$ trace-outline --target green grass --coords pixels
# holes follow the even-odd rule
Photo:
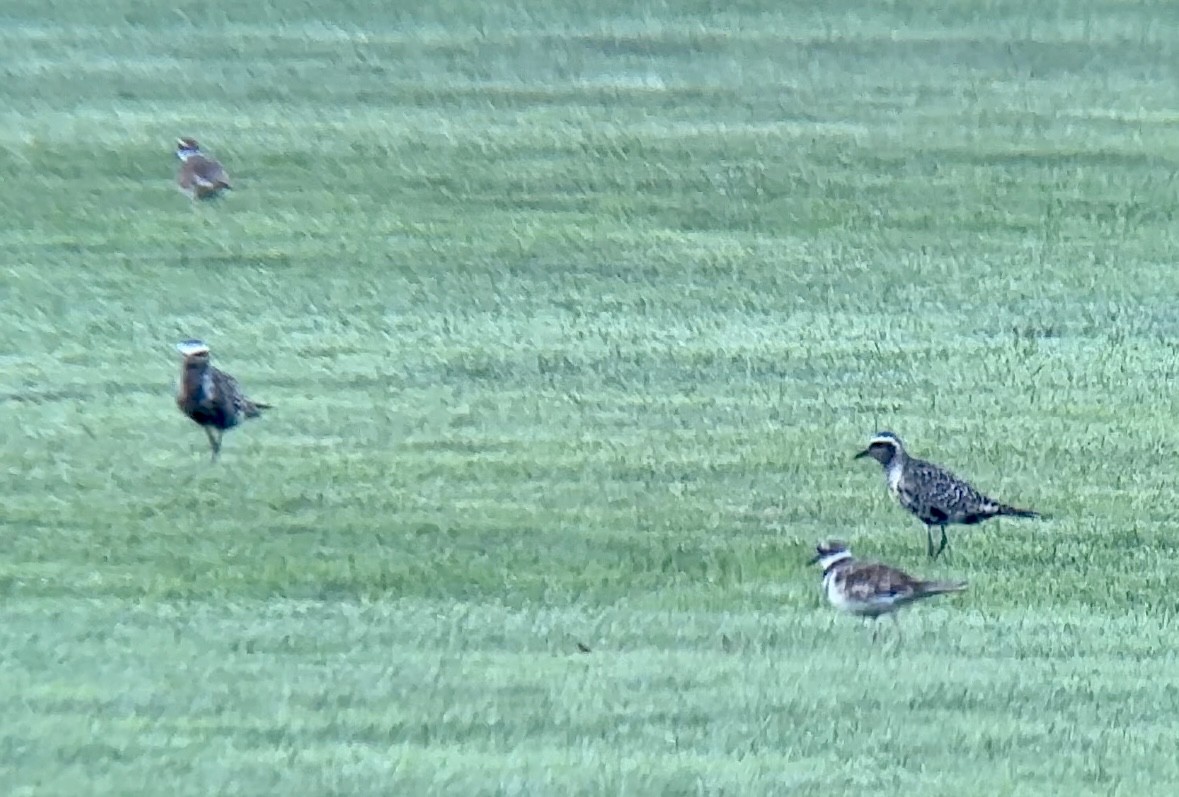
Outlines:
[[[512,795],[1161,794],[1178,781],[1176,418],[1179,11],[1168,2],[773,2],[422,4],[7,0],[0,9],[0,450],[4,471],[0,545],[0,780],[7,795]],[[925,562],[923,529],[888,501],[877,467],[850,457],[880,427],[1003,498],[1052,513],[1050,522],[1003,521],[953,535],[952,558]],[[969,579],[969,593],[912,609],[884,644],[818,600],[818,573],[803,564],[817,539],[834,535],[918,574]],[[201,336],[252,395],[277,409],[227,435],[222,461],[210,467],[204,435],[172,405],[176,339]],[[194,135],[227,164],[238,191],[195,209],[171,185],[175,136]]]

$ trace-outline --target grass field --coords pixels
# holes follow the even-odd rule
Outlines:
[[[492,3],[448,0],[435,4],[5,0],[0,6],[0,448],[5,474],[0,510],[0,782],[6,795],[1064,795],[1163,794],[1179,780],[1177,455],[1179,7],[1163,0],[878,2]],[[1049,522],[1002,521],[952,535],[952,556],[928,563],[922,526],[889,501],[877,466],[850,458],[881,427],[1006,500],[1052,513]],[[865,625],[822,604],[808,554],[826,536],[923,575],[970,580],[970,592],[913,609],[875,645]],[[277,408],[227,435],[221,462],[210,466],[204,434],[175,409],[176,340],[201,336],[252,396]],[[176,136],[195,135],[235,176],[235,193],[195,208],[172,185]]]

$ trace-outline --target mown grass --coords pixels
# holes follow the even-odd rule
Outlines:
[[[1175,464],[1176,121],[1179,117],[1179,14],[1166,2],[736,3],[365,4],[9,2],[0,7],[0,291],[0,453],[3,457],[0,781],[8,794],[844,794],[1122,794],[1176,783]],[[876,428],[889,428],[1005,499],[1052,513],[1050,522],[1001,522],[956,535],[948,561],[924,562],[921,527],[889,503],[875,467],[849,458]],[[805,559],[815,539],[833,535],[916,572],[970,579],[970,592],[903,616],[903,640],[874,645],[861,625],[822,606]],[[227,436],[222,462],[210,467],[203,435],[170,402],[178,338],[205,337],[221,364],[276,410]],[[170,185],[174,137],[194,134],[228,165],[238,190],[224,201],[194,209]]]

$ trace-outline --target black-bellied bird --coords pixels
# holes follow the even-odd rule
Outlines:
[[[253,401],[244,394],[234,378],[211,364],[209,347],[203,341],[191,339],[176,344],[184,359],[176,399],[177,404],[181,411],[204,429],[208,437],[212,453],[212,460],[217,460],[224,431],[236,426],[246,419],[259,416],[264,409],[269,409],[271,405]]]
[[[951,524],[972,525],[1000,516],[1031,518],[1043,517],[1040,513],[1007,505],[984,495],[970,484],[943,467],[911,456],[907,453],[901,440],[895,433],[885,431],[877,434],[870,440],[867,448],[855,455],[856,459],[869,456],[882,464],[889,491],[902,507],[920,519],[927,526],[927,555],[936,559],[948,545],[946,526]],[[934,550],[932,528],[938,526],[941,532],[940,546]]]

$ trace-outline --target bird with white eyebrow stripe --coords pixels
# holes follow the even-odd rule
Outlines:
[[[200,340],[192,339],[177,343],[177,349],[183,356],[181,376],[177,389],[176,402],[181,411],[205,430],[209,441],[213,462],[218,458],[224,432],[239,425],[244,420],[260,416],[263,410],[270,409],[271,405],[252,400],[246,396],[234,378],[211,364],[209,346]]]
[[[933,463],[910,456],[897,434],[885,431],[872,436],[866,449],[856,454],[855,458],[871,457],[882,465],[889,491],[902,507],[920,519],[927,526],[927,555],[936,559],[948,545],[946,526],[954,524],[973,525],[992,518],[1003,516],[1026,518],[1041,518],[1041,513],[1004,504],[985,495],[950,471]],[[941,531],[940,545],[934,550],[933,529],[936,525]]]

